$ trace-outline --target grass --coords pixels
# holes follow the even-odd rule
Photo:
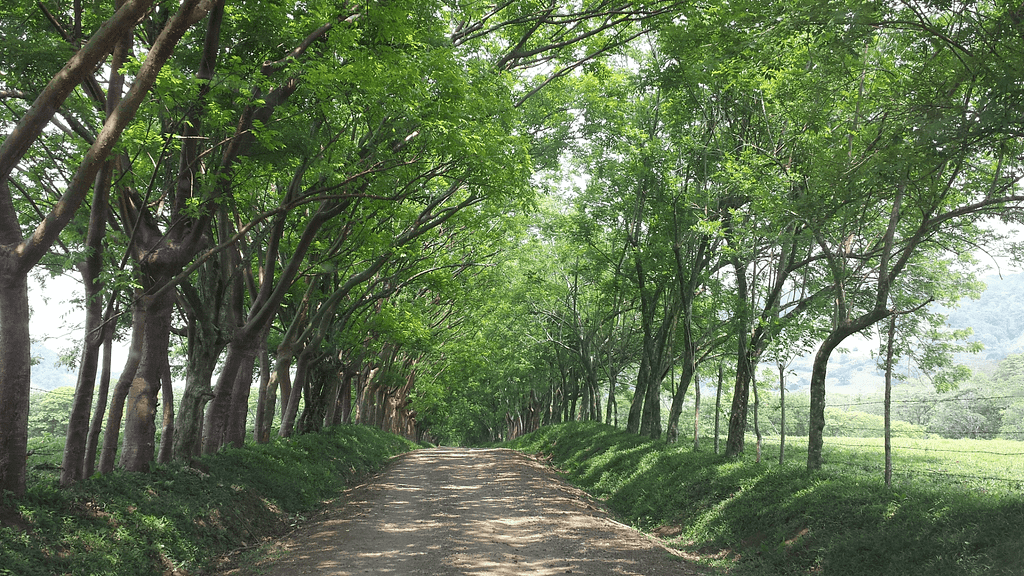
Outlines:
[[[882,483],[880,439],[827,438],[826,465],[822,471],[808,472],[796,441],[792,443],[794,457],[782,467],[777,464],[778,446],[765,446],[763,463],[756,463],[751,456],[730,460],[707,451],[696,453],[689,447],[648,440],[597,423],[570,423],[541,429],[512,443],[513,448],[546,456],[573,483],[601,499],[623,520],[666,537],[671,545],[703,557],[702,563],[739,575],[827,574],[832,575],[1024,575],[1024,497],[1021,493],[1021,459],[1019,443],[1011,446],[923,440],[902,440],[896,446],[898,472],[891,490]],[[915,473],[916,469],[944,471],[936,474]]]
[[[0,505],[0,576],[75,575],[198,574],[227,552],[254,546],[269,536],[281,534],[324,501],[338,495],[350,481],[380,468],[390,457],[417,447],[396,436],[361,426],[339,426],[325,432],[223,451],[199,460],[190,468],[179,464],[155,466],[147,474],[116,472],[81,482],[68,489],[59,489],[53,461],[61,452],[43,441],[30,461],[31,481],[27,496],[16,501],[5,499]]]

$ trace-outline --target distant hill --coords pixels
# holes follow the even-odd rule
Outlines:
[[[1024,274],[984,277],[987,288],[978,300],[964,300],[958,308],[946,311],[949,326],[956,329],[972,328],[974,333],[971,340],[983,343],[984,351],[977,355],[961,355],[955,360],[975,370],[990,370],[1001,360],[1011,354],[1024,353]],[[845,344],[850,353],[833,353],[828,366],[829,389],[839,394],[853,394],[878,391],[884,386],[884,376],[870,352],[878,346],[877,342],[850,338]],[[787,389],[799,391],[809,386],[813,353],[794,361],[790,368],[795,374],[788,378]],[[908,371],[911,367],[904,365],[899,370]]]
[[[34,358],[40,360],[31,367],[31,385],[34,391],[47,391],[64,386],[75,386],[77,375],[66,367],[57,365],[59,356],[57,352],[39,343],[33,343],[31,352]]]
[[[974,330],[973,339],[982,343],[986,349],[979,356],[991,362],[996,362],[1011,354],[1024,352],[1024,273],[1004,276],[990,276],[983,279],[988,287],[979,299],[964,301],[960,307],[948,313],[948,324],[955,329],[970,327]]]

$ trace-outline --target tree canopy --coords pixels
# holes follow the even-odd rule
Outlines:
[[[820,468],[828,358],[846,339],[894,316],[918,318],[904,329],[943,340],[933,305],[955,306],[979,271],[973,253],[1004,249],[991,221],[1019,222],[1024,207],[1020,67],[1024,61],[1024,13],[1013,3],[876,2],[538,2],[234,3],[225,0],[89,3],[12,1],[0,9],[0,132],[0,489],[24,493],[30,358],[27,277],[30,272],[76,270],[84,284],[82,348],[62,471],[64,484],[119,466],[141,472],[155,460],[185,459],[254,437],[261,442],[351,420],[434,441],[473,443],[512,437],[546,423],[575,419],[603,420],[652,437],[678,438],[681,403],[701,374],[729,374],[727,454],[742,454],[758,366],[815,350],[808,414],[808,467]],[[130,335],[130,358],[110,390],[101,352],[120,331]],[[935,347],[919,359],[931,370],[950,364]],[[171,354],[180,354],[184,389],[175,390]]]

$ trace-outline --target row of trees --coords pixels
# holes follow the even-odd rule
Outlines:
[[[672,9],[673,2],[577,4],[401,2],[351,4],[337,1],[234,3],[223,0],[185,0],[179,3],[121,0],[109,3],[5,2],[0,21],[5,32],[0,118],[5,136],[0,152],[0,473],[0,490],[24,492],[30,353],[27,277],[33,270],[79,268],[85,287],[85,336],[62,470],[63,484],[89,475],[98,450],[100,469],[145,470],[153,459],[181,458],[243,441],[246,403],[260,364],[258,439],[266,440],[278,390],[281,397],[283,435],[345,417],[351,385],[366,422],[409,419],[402,397],[408,388],[382,375],[399,366],[411,372],[417,361],[415,332],[444,328],[451,300],[444,285],[487,258],[511,234],[502,215],[521,212],[530,204],[529,174],[553,153],[542,148],[553,122],[531,100],[544,86],[644,31],[644,21]],[[124,328],[130,330],[130,357],[112,391],[105,390],[107,365],[95,390],[103,345]],[[180,399],[173,398],[168,354],[173,333],[185,341],[186,387]],[[415,302],[410,312],[392,303],[399,297]],[[97,447],[98,428],[106,420],[103,447]],[[163,444],[155,445],[158,410]],[[96,415],[89,412],[94,395],[101,399]]]
[[[742,452],[754,367],[817,346],[809,412],[809,467],[820,467],[827,359],[848,336],[897,317],[889,348],[904,357],[919,335],[935,341],[921,362],[936,367],[950,350],[923,310],[929,302],[956,303],[970,277],[971,252],[992,240],[985,218],[1015,219],[1021,201],[1021,7],[998,1],[981,7],[935,2],[545,2],[230,3],[225,0],[184,0],[173,5],[140,0],[107,3],[6,2],[0,24],[12,34],[0,49],[0,126],[0,477],[0,490],[24,492],[30,357],[27,279],[32,271],[78,269],[85,286],[84,340],[60,480],[66,484],[115,466],[144,471],[153,459],[185,458],[243,442],[250,391],[258,393],[255,439],[266,442],[279,405],[281,436],[352,418],[408,434],[467,440],[518,433],[545,422],[568,418],[621,419],[630,431],[660,437],[665,380],[670,376],[669,436],[677,434],[681,402],[702,366],[729,361],[733,374],[727,453]],[[109,343],[123,332],[131,342],[128,362],[109,391]],[[175,399],[168,352],[181,341],[186,389]]]
[[[900,359],[916,363],[939,389],[955,388],[968,374],[952,364],[952,353],[974,349],[958,342],[967,332],[947,330],[933,304],[949,306],[978,293],[976,253],[999,251],[999,238],[987,225],[996,218],[1015,224],[1020,216],[1021,143],[1019,49],[1024,48],[1020,7],[1009,4],[771,2],[703,5],[701,13],[683,13],[616,57],[599,62],[571,82],[574,138],[564,179],[542,182],[558,191],[530,231],[530,239],[509,262],[504,293],[472,338],[496,329],[504,336],[498,349],[486,335],[471,346],[477,356],[492,356],[499,368],[475,368],[476,385],[517,406],[506,433],[565,418],[603,419],[644,435],[677,437],[684,395],[700,393],[693,379],[725,362],[731,382],[727,454],[743,452],[757,365],[776,365],[783,377],[792,358],[810,351],[815,355],[804,432],[809,435],[808,467],[821,467],[827,360],[851,335],[879,329],[879,364],[890,373]],[[536,321],[509,346],[509,331],[495,327],[527,315]],[[472,437],[493,437],[503,423],[480,418]],[[503,413],[493,402],[477,404],[480,414]],[[446,390],[459,383],[442,378]]]

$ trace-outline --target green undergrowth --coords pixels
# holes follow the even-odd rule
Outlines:
[[[26,496],[18,500],[4,499],[0,512],[0,576],[83,575],[201,574],[214,560],[229,551],[255,546],[267,537],[283,533],[326,500],[337,496],[351,481],[379,469],[390,457],[417,447],[404,439],[371,428],[350,425],[261,445],[226,450],[193,462],[191,466],[176,464],[154,466],[149,473],[113,472],[60,490],[55,473],[34,476]]]
[[[626,521],[663,537],[674,547],[699,556],[701,562],[734,575],[808,574],[893,576],[924,575],[1024,575],[1024,498],[1018,490],[965,489],[962,485],[908,477],[886,489],[880,477],[870,478],[853,468],[827,465],[822,471],[808,472],[801,457],[790,463],[755,462],[751,456],[732,460],[706,451],[693,453],[692,447],[648,440],[598,423],[571,423],[544,428],[517,440],[510,447],[547,458],[571,482],[605,502],[613,512]],[[831,448],[826,455],[839,461],[853,461],[858,447]]]

